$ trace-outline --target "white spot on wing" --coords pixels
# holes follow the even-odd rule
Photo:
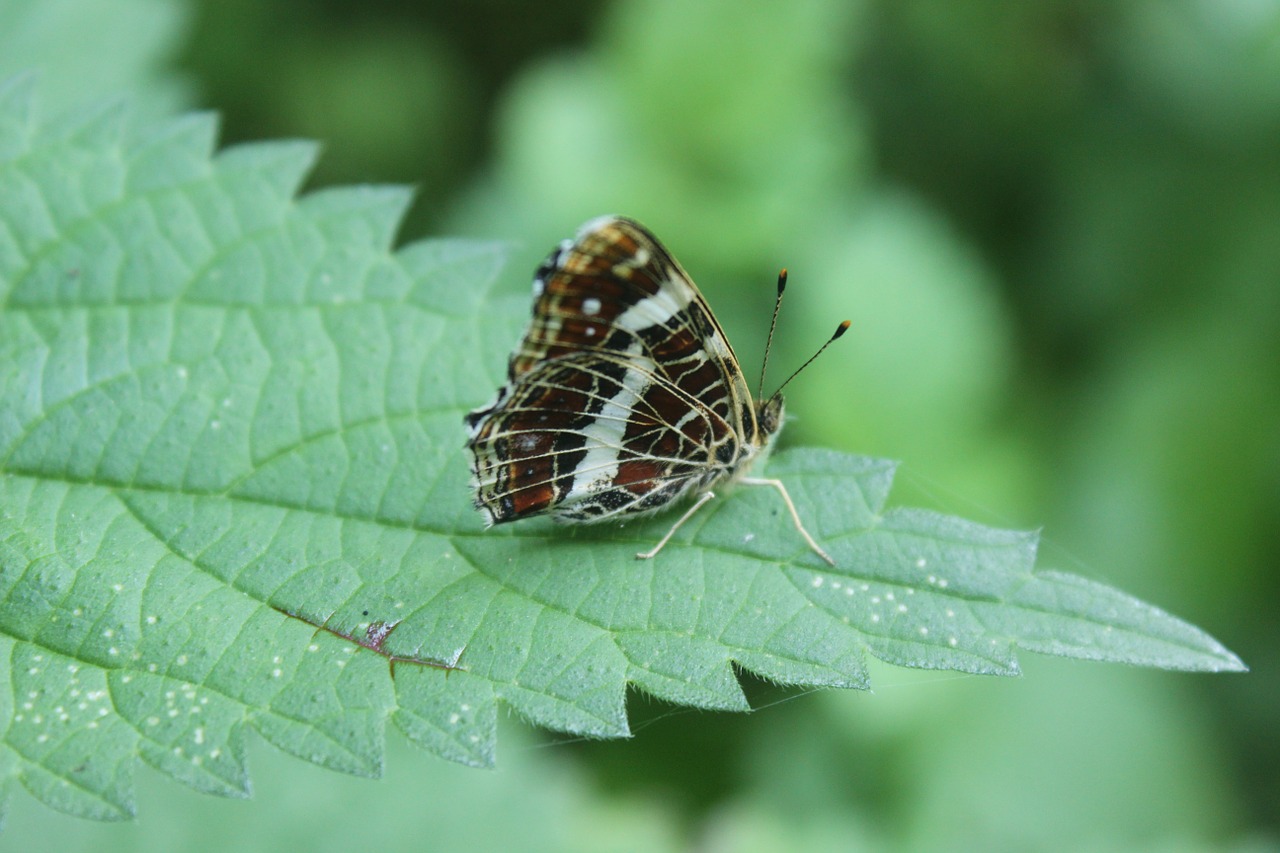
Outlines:
[[[572,503],[611,486],[618,472],[618,457],[632,409],[649,384],[649,378],[655,366],[651,359],[639,357],[639,342],[634,342],[628,353],[631,364],[623,377],[622,386],[614,396],[606,401],[597,417],[581,431],[586,438],[586,454],[579,466],[571,489],[564,499],[564,503]]]
[[[651,326],[666,324],[671,318],[688,307],[694,297],[694,291],[686,282],[665,282],[657,293],[640,301],[621,314],[615,321],[616,325],[633,332],[638,332]]]

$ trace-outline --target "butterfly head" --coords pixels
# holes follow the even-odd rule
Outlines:
[[[756,418],[759,431],[762,439],[766,439],[776,434],[782,425],[784,414],[784,402],[781,394],[775,394],[770,397],[761,401],[757,405]]]

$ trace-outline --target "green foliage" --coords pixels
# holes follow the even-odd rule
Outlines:
[[[20,72],[39,71],[42,104],[50,115],[107,96],[134,95],[133,109],[148,115],[163,115],[185,100],[186,87],[183,81],[161,65],[172,53],[189,16],[188,5],[178,0],[6,0],[0,4],[0,80]]]
[[[213,155],[213,122],[203,115],[136,123],[118,106],[42,119],[28,77],[0,88],[0,634],[10,671],[3,761],[36,797],[69,813],[110,820],[132,814],[135,758],[203,792],[246,795],[245,736],[249,729],[297,757],[357,775],[379,774],[388,720],[419,745],[466,765],[493,763],[499,702],[545,728],[600,737],[627,735],[626,685],[669,702],[725,711],[748,708],[733,665],[781,684],[866,687],[866,655],[909,667],[1014,675],[1017,649],[1202,672],[1244,669],[1238,658],[1198,629],[1092,580],[1033,568],[1037,538],[919,510],[885,508],[893,465],[829,450],[783,451],[767,469],[788,482],[802,516],[838,562],[829,570],[800,543],[773,494],[748,489],[716,502],[653,562],[633,560],[672,521],[664,516],[618,528],[562,529],[538,521],[486,532],[469,504],[461,415],[490,395],[526,314],[525,299],[493,288],[506,251],[496,243],[437,239],[390,250],[408,196],[402,189],[344,187],[294,197],[315,153],[304,143],[247,144]]]
[[[254,788],[252,801],[233,801],[203,796],[154,773],[138,774],[138,798],[143,810],[138,820],[105,823],[68,819],[28,803],[11,811],[4,830],[5,850],[169,851],[242,851],[394,849],[413,842],[441,851],[518,850],[522,853],[624,853],[639,850],[661,853],[684,850],[670,817],[652,804],[630,803],[623,807],[600,802],[589,774],[532,747],[530,732],[512,724],[502,731],[504,750],[501,772],[481,772],[436,758],[393,735],[388,738],[386,776],[377,781],[331,773],[296,760],[261,742],[248,744],[247,759],[253,768]]]

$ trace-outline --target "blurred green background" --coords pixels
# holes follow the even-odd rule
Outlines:
[[[750,376],[759,362],[777,268],[788,265],[792,282],[772,363],[779,379],[847,316],[854,330],[790,389],[786,443],[821,445],[904,460],[895,498],[1005,527],[1044,527],[1043,563],[1111,583],[1203,626],[1254,668],[1247,676],[1174,675],[1024,655],[1025,678],[1000,680],[875,668],[873,693],[790,691],[743,677],[757,712],[744,716],[690,712],[633,695],[634,740],[612,743],[570,742],[506,720],[496,772],[467,771],[411,749],[393,734],[383,781],[342,778],[257,745],[251,755],[256,797],[243,803],[198,796],[146,769],[139,773],[139,820],[110,827],[59,816],[27,798],[14,802],[0,846],[9,849],[236,849],[623,850],[1280,850],[1280,583],[1280,1],[1178,0],[997,2],[658,0],[432,3],[296,0],[0,0],[0,74],[38,64],[49,109],[130,89],[151,112],[198,106],[222,113],[224,143],[293,136],[323,139],[326,151],[310,184],[412,182],[420,192],[402,239],[447,233],[521,240],[503,286],[519,291],[548,247],[597,213],[622,212],[648,223],[690,270],[720,315]]]

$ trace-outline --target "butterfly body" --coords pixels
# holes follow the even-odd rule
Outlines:
[[[755,403],[728,340],[690,277],[647,229],[626,217],[603,217],[584,224],[575,238],[557,247],[535,273],[533,317],[523,339],[509,360],[507,382],[492,403],[467,415],[476,505],[491,525],[544,514],[563,522],[596,522],[658,512],[691,495],[699,495],[695,508],[711,496],[714,487],[742,476],[768,449],[783,419],[780,395]]]

